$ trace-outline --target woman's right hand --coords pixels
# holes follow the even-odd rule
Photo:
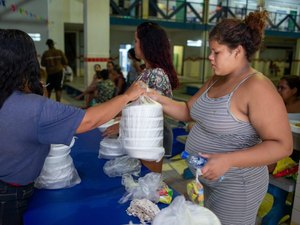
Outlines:
[[[159,99],[161,95],[159,92],[153,89],[148,88],[146,93],[145,95],[149,97],[155,101],[158,101],[159,103]]]
[[[107,128],[102,134],[103,137],[109,137],[119,134],[119,123],[117,123]]]
[[[133,101],[137,99],[137,98],[145,93],[147,89],[147,85],[143,82],[142,81],[138,81],[136,82],[135,82],[128,88],[124,94],[125,95],[129,97],[129,101]]]

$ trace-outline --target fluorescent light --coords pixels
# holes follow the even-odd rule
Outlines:
[[[41,34],[39,33],[28,33],[28,34],[33,40],[34,41],[41,41]]]
[[[202,45],[202,40],[187,40],[187,46],[196,47],[201,47]]]

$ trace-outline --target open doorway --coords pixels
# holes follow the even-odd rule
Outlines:
[[[68,63],[71,68],[73,71],[74,75],[76,75],[77,67],[76,62],[77,50],[76,52],[77,34],[74,32],[65,32],[65,41],[64,39],[65,47],[65,54],[68,60]]]
[[[125,79],[127,79],[128,69],[129,71],[130,62],[128,58],[128,50],[133,47],[131,44],[121,44],[119,50],[119,64],[120,66]]]

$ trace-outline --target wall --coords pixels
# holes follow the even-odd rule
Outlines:
[[[38,55],[40,55],[48,48],[45,44],[46,40],[48,37],[48,27],[47,18],[48,12],[47,4],[47,0],[29,0],[25,1],[9,0],[4,1],[6,6],[0,5],[0,29],[19,29],[23,31],[29,33],[36,33],[40,34],[41,40],[35,42],[36,47]]]

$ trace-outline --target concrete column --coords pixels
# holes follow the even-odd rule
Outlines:
[[[298,75],[299,77],[300,73],[300,39],[297,39],[297,41],[295,55],[294,59],[292,63],[291,70],[291,75]]]
[[[100,64],[102,68],[106,68],[106,63],[109,59],[110,37],[110,9],[109,0],[84,0],[84,59],[85,63],[84,67],[85,75],[84,77],[85,85],[88,85],[92,80],[94,73],[94,64]]]
[[[55,43],[55,47],[60,50],[64,51],[64,20],[64,12],[68,7],[68,2],[64,1],[54,0],[50,1],[48,1],[48,22],[49,20],[48,27],[48,37],[45,37],[43,41],[45,43],[47,38],[52,38]],[[47,45],[43,45],[45,46],[45,50],[47,49]]]
[[[208,41],[208,37],[209,31],[205,30],[203,31],[202,32],[202,38],[203,44],[201,48],[200,49],[200,56],[203,60],[202,61],[202,68],[200,68],[200,82],[203,83],[207,80],[208,77],[212,75],[212,72],[209,60],[208,61],[209,50],[209,46],[207,45]],[[209,0],[204,0],[203,7],[203,22],[204,24],[208,24],[209,14]]]
[[[202,31],[201,38],[202,36],[202,46],[200,49],[200,58],[202,58],[202,65],[200,65],[200,82],[203,83],[207,80],[208,77],[212,75],[212,72],[209,60],[208,61],[209,52],[210,52],[208,44],[208,39],[209,31],[205,31]]]

